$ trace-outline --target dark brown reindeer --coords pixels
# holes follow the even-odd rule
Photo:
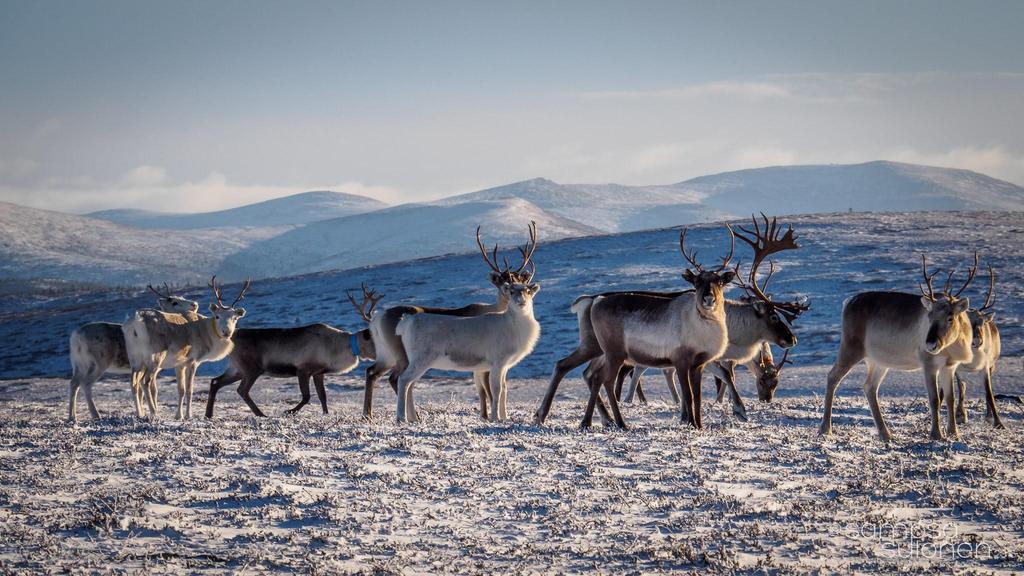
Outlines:
[[[602,355],[593,361],[587,372],[590,395],[581,427],[589,428],[602,384],[606,390],[611,409],[611,416],[619,427],[626,428],[614,392],[614,384],[624,364],[675,368],[681,383],[680,421],[702,428],[700,389],[700,378],[705,366],[719,358],[728,346],[725,306],[724,287],[735,278],[735,271],[727,266],[733,254],[732,248],[717,270],[704,270],[697,260],[695,252],[686,252],[685,229],[680,232],[679,246],[683,256],[693,269],[683,271],[683,278],[694,286],[694,292],[685,292],[672,298],[626,293],[598,297],[590,307],[590,318]],[[734,238],[731,227],[727,227],[733,248]]]
[[[212,418],[217,392],[226,385],[241,381],[237,390],[239,395],[257,417],[266,416],[251,398],[250,392],[257,379],[264,374],[274,377],[297,377],[301,395],[300,402],[286,412],[293,415],[311,401],[309,382],[312,378],[324,414],[328,414],[324,375],[347,373],[357,366],[360,358],[374,359],[376,354],[368,328],[352,334],[321,323],[293,328],[257,328],[236,330],[233,339],[234,347],[229,357],[229,366],[223,374],[211,380],[206,411],[206,418]],[[369,320],[381,297],[363,284],[363,303],[356,303],[352,295],[347,295],[364,319]]]
[[[518,249],[523,260],[515,269],[504,258],[504,267],[499,267],[498,244],[488,251],[481,239],[479,226],[476,231],[476,242],[482,257],[490,269],[489,280],[497,290],[496,303],[474,303],[455,308],[402,305],[391,307],[376,316],[370,323],[370,329],[376,347],[377,355],[375,363],[367,369],[363,414],[366,419],[372,418],[373,393],[377,381],[385,374],[389,374],[389,383],[396,394],[398,378],[410,362],[396,330],[399,322],[407,315],[425,313],[465,317],[504,312],[509,304],[502,287],[515,284],[529,284],[532,280],[535,269],[532,258],[537,246],[536,225],[531,222],[529,244]],[[488,420],[487,408],[491,401],[489,371],[473,373],[474,383],[478,391],[481,418]]]

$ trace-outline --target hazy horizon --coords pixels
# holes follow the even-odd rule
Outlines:
[[[331,190],[365,195],[391,203],[423,201],[538,177],[565,183],[667,184],[713,173],[774,165],[843,164],[888,160],[972,170],[1020,185],[1024,183],[1024,46],[1020,33],[1024,4],[1009,2],[915,2],[728,3],[646,2],[481,3],[305,2],[298,7],[268,2],[176,3],[110,1],[82,3],[8,1],[0,5],[0,72],[6,80],[0,101],[0,200],[79,213],[117,207],[180,212],[212,211],[311,190]]]

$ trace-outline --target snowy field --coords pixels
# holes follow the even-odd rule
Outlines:
[[[776,403],[757,404],[749,376],[743,371],[739,384],[750,408],[751,423],[738,423],[705,398],[707,429],[698,432],[679,425],[658,379],[649,379],[650,405],[625,408],[631,430],[578,431],[582,386],[578,378],[564,381],[547,428],[533,426],[532,416],[547,380],[514,378],[510,383],[510,423],[486,424],[477,419],[472,388],[465,379],[425,380],[417,389],[425,422],[404,428],[394,424],[394,395],[385,387],[378,390],[374,423],[360,421],[362,382],[353,376],[329,379],[329,416],[311,404],[297,417],[278,416],[299,398],[294,381],[266,379],[257,384],[253,398],[273,417],[254,419],[230,388],[221,393],[215,420],[173,421],[174,384],[163,379],[161,396],[164,419],[152,425],[130,417],[130,403],[123,379],[95,387],[103,420],[72,426],[64,423],[66,382],[58,378],[0,381],[0,572],[144,573],[483,573],[754,573],[827,572],[1010,573],[1024,566],[1024,410],[1017,404],[1001,404],[1008,430],[994,431],[983,421],[978,389],[971,388],[970,419],[957,442],[927,442],[928,421],[919,374],[891,374],[882,389],[882,402],[896,441],[890,448],[879,443],[861,390],[862,372],[851,373],[837,400],[834,438],[816,437],[826,366],[806,366],[785,371]],[[1003,362],[996,383],[1000,392],[1023,393],[1020,361]],[[205,384],[196,399],[202,412]]]

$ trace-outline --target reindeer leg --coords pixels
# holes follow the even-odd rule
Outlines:
[[[947,439],[952,441],[959,440],[959,435],[956,414],[956,394],[954,391],[953,370],[949,368],[944,367],[939,370],[939,382],[947,396],[946,400],[947,416]]]
[[[144,370],[133,370],[131,377],[131,384],[136,410],[136,414],[137,418],[141,419],[145,417],[143,402],[143,384]]]
[[[723,384],[730,392],[733,405],[733,414],[743,422],[749,422],[749,420],[746,409],[736,387],[735,380],[735,363],[730,363],[726,366],[721,366],[722,374],[725,376]],[[715,377],[717,382],[718,375]]]
[[[401,372],[401,374],[398,379],[397,416],[398,423],[415,422],[419,419],[415,411],[415,407],[412,400],[413,386],[417,380],[425,374],[428,369],[411,365]],[[425,366],[430,366],[428,362]]]
[[[628,428],[620,411],[618,403],[618,392],[621,392],[621,384],[626,372],[623,368],[629,368],[625,366],[619,369],[614,379],[605,380],[604,385],[615,424],[624,431]]]
[[[500,395],[498,404],[499,412],[498,417],[500,421],[508,421],[507,408],[507,394],[508,390],[507,375],[508,368],[506,366],[500,373]]]
[[[482,419],[488,421],[488,404],[490,403],[489,372],[473,372],[474,383],[477,390],[479,403],[479,414]]]
[[[502,371],[503,367],[494,365],[490,372],[492,376],[489,383],[491,395],[490,402],[491,406],[490,422],[497,422],[500,418],[499,408],[501,392],[501,387],[504,377]]]
[[[295,414],[305,406],[310,401],[310,391],[309,384],[310,374],[304,371],[299,371],[297,375],[301,396],[300,402],[292,408],[285,411],[289,414]]]
[[[880,385],[887,374],[888,369],[877,365],[873,363],[867,362],[868,372],[864,384],[864,393],[869,404],[879,437],[882,442],[887,443],[891,442],[891,434],[885,422],[881,411],[877,393]]]
[[[680,401],[680,398],[676,388],[675,379],[675,371],[671,368],[664,368],[662,372],[674,404],[678,405]],[[645,398],[643,402],[646,402]]]
[[[191,419],[191,411],[193,398],[194,384],[195,376],[198,368],[198,364],[192,364],[188,367],[187,376],[185,414],[186,419]]]
[[[832,434],[832,413],[835,394],[842,381],[849,373],[855,365],[863,359],[863,350],[855,351],[851,348],[844,347],[841,342],[838,358],[827,376],[827,385],[824,403],[824,410],[821,424],[819,430],[820,435],[828,436]]]
[[[149,410],[149,416],[151,421],[156,420],[158,411],[156,399],[157,385],[157,378],[159,367],[159,363],[156,367],[147,367],[145,373],[143,385],[145,390],[146,400]]]
[[[959,373],[954,372],[954,387],[957,392],[956,415],[959,424],[967,424],[968,420],[967,411],[965,406],[966,384],[964,380],[960,377]]]
[[[257,405],[251,397],[250,393],[252,388],[257,380],[260,374],[258,373],[243,379],[237,390],[239,395],[251,410],[255,416],[260,417],[266,417],[266,416]]]
[[[68,421],[72,423],[77,423],[77,398],[80,386],[78,380],[79,376],[76,371],[72,376],[71,380],[69,382],[68,405]]]
[[[578,348],[568,356],[559,360],[556,364],[548,387],[540,405],[535,413],[534,420],[536,425],[543,425],[549,413],[556,393],[559,385],[567,373],[600,355],[600,351],[595,352]]]
[[[385,370],[376,362],[367,368],[364,392],[364,396],[363,415],[364,419],[368,420],[372,419],[373,397],[374,389],[377,382]]]
[[[1006,429],[999,414],[992,389],[992,380],[994,370],[991,366],[984,369],[983,374],[986,398],[987,410],[991,415],[991,421],[995,429]]]
[[[606,359],[603,357],[592,362],[584,372],[584,378],[590,392],[583,419],[580,424],[581,429],[589,429],[592,425],[593,413],[596,405],[600,401],[599,394],[601,386],[601,375]]]
[[[624,365],[619,371],[614,382],[614,393],[617,401],[621,401],[622,397],[623,384],[626,376],[632,374],[634,370],[633,366]]]
[[[214,407],[216,396],[220,389],[230,384],[238,381],[242,379],[240,373],[229,370],[217,377],[212,378],[209,386],[207,406],[205,416],[209,419],[213,417]]]
[[[323,414],[328,414],[327,400],[324,379],[324,375],[322,372],[313,375],[315,389],[322,408]]]
[[[695,421],[693,417],[693,391],[690,384],[691,372],[691,367],[689,362],[684,361],[675,363],[675,369],[679,382],[681,394],[681,401],[679,405],[680,424],[690,424],[695,426]]]
[[[632,403],[643,375],[646,370],[646,367],[640,366],[634,366],[632,372],[628,391],[624,400],[625,403]]]
[[[181,366],[175,367],[175,374],[178,393],[178,407],[176,416],[177,420],[182,420],[184,417],[184,405],[186,390],[187,367],[183,365]]]
[[[90,372],[87,378],[83,383],[84,394],[90,412],[93,419],[100,420],[100,415],[95,404],[93,397],[93,386],[102,373],[97,374],[94,372]]]
[[[690,377],[690,385],[692,390],[693,400],[693,416],[695,423],[695,427],[699,429],[703,429],[702,418],[702,379],[703,367],[700,365],[696,365],[691,368]]]
[[[939,405],[939,394],[938,371],[925,366],[925,382],[928,395],[932,426],[931,431],[931,440],[941,440],[945,439],[940,426]]]

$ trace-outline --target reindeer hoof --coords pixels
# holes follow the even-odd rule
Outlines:
[[[831,425],[821,425],[818,432],[819,436],[828,437],[832,436],[832,430]]]
[[[1001,421],[997,421],[993,424],[993,428],[1001,430],[1006,429],[1006,427]]]

